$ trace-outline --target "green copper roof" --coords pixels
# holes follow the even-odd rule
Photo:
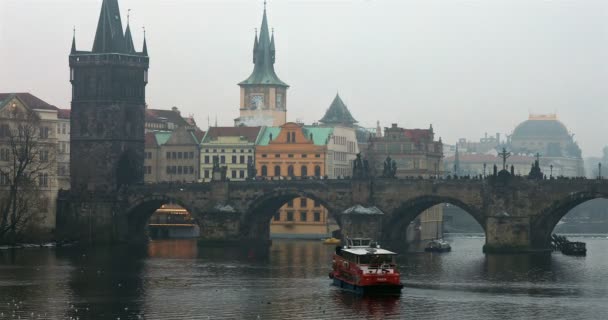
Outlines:
[[[322,146],[328,144],[329,138],[333,133],[333,128],[320,127],[312,126],[304,126],[302,129],[305,136],[310,139],[312,133],[312,139],[314,145]],[[267,146],[270,142],[270,137],[272,134],[272,140],[276,139],[279,135],[281,131],[281,127],[265,127],[258,140],[257,145],[263,146]]]
[[[126,28],[125,35],[125,49],[127,53],[135,53],[135,51],[132,36],[129,23],[128,23]]]
[[[282,128],[278,127],[265,127],[260,135],[256,144],[257,145],[263,146],[267,146],[270,141],[270,137],[272,134],[272,138],[275,139],[279,134]]]
[[[309,140],[312,133],[312,139],[314,144],[319,146],[328,144],[330,136],[333,134],[333,128],[322,127],[310,126],[304,126],[303,129],[305,135]]]
[[[279,79],[274,70],[275,57],[274,34],[272,36],[272,40],[271,40],[267,21],[266,8],[264,8],[263,19],[259,37],[254,40],[254,50],[253,55],[254,69],[251,75],[245,80],[238,84],[241,85],[272,85],[285,87],[289,87],[288,85]]]
[[[326,124],[341,124],[351,126],[358,122],[353,118],[350,112],[338,94],[337,94],[329,108],[324,116],[320,121],[321,123]]]
[[[165,144],[171,137],[172,133],[170,132],[155,132],[155,136],[157,141],[157,144],[160,146]]]

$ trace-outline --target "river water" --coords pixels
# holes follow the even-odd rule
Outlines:
[[[566,319],[608,319],[608,238],[604,236],[579,238],[587,243],[588,253],[587,257],[573,257],[555,253],[547,255],[485,255],[480,251],[485,240],[481,237],[463,236],[450,238],[453,252],[443,254],[417,253],[401,254],[398,260],[405,287],[401,296],[359,297],[331,286],[328,276],[333,248],[316,241],[274,241],[270,249],[224,248],[197,247],[193,240],[152,241],[147,247],[118,247],[92,250],[68,249],[28,249],[0,251],[0,319],[282,319]]]

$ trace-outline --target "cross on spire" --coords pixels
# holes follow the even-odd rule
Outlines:
[[[497,154],[503,158],[503,170],[506,170],[506,163],[507,159],[511,156],[511,153],[506,151],[506,148],[503,148],[503,151],[501,153]]]

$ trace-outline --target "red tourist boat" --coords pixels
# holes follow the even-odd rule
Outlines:
[[[383,249],[377,244],[366,238],[355,238],[351,239],[347,239],[344,247],[337,246],[333,257],[332,268],[329,277],[333,280],[333,284],[341,288],[361,294],[372,293],[400,293],[403,285],[400,281],[400,275],[395,262],[396,253]]]

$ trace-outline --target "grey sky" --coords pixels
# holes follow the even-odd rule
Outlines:
[[[551,1],[519,0],[449,1],[419,0],[371,1],[297,1],[275,0],[268,3],[269,25],[275,28],[277,59],[275,67],[280,78],[292,86],[288,93],[288,120],[316,121],[321,118],[338,90],[354,116],[363,126],[374,127],[377,119],[384,127],[395,121],[405,127],[428,127],[431,122],[444,141],[451,144],[461,137],[477,140],[485,133],[508,133],[531,113],[557,113],[582,147],[584,156],[599,155],[607,142],[608,98],[608,0]],[[147,102],[152,109],[179,106],[184,114],[193,114],[201,127],[206,130],[208,114],[213,124],[216,114],[220,125],[231,125],[238,114],[239,90],[237,84],[252,72],[252,48],[254,28],[260,28],[263,0],[234,1],[174,0],[119,0],[125,25],[127,8],[133,9],[131,20],[137,50],[141,50],[141,26],[146,25],[151,63]],[[71,43],[72,27],[77,26],[77,49],[90,50],[102,0],[0,0],[0,91],[28,91],[59,107],[69,107],[70,97],[67,57]]]

